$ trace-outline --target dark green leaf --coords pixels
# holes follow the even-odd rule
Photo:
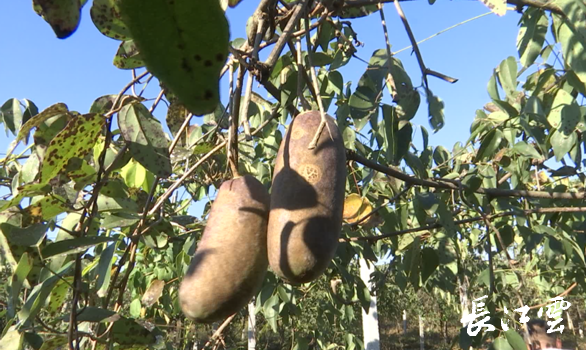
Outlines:
[[[65,39],[75,32],[79,24],[81,13],[81,8],[83,4],[80,0],[33,0],[33,3],[38,14],[43,17],[44,20],[50,24],[57,37],[61,39]]]
[[[4,121],[5,127],[8,131],[9,129],[12,134],[16,135],[21,125],[23,118],[23,113],[18,100],[14,98],[7,100],[0,108],[0,121]]]
[[[219,2],[215,0],[201,0],[197,1],[185,0],[166,1],[150,0],[124,0],[120,2],[121,14],[148,69],[164,83],[176,95],[189,111],[196,115],[201,115],[212,112],[219,102],[219,73],[228,56],[229,34],[228,23]]]
[[[112,329],[112,339],[121,345],[139,345],[154,344],[156,340],[155,335],[133,320],[123,317],[114,322]]]
[[[495,152],[498,148],[501,142],[503,137],[503,133],[498,129],[492,129],[483,139],[481,145],[479,149],[475,158],[475,162],[486,159],[490,159],[495,156]]]
[[[421,250],[421,278],[423,285],[427,281],[430,276],[436,271],[439,264],[439,258],[436,251],[432,248],[426,247]]]
[[[49,244],[42,250],[42,255],[45,259],[52,256],[63,254],[73,254],[82,252],[88,249],[93,246],[103,243],[108,242],[115,241],[118,239],[116,238],[101,236],[91,236],[87,237],[81,237],[70,239],[60,241]]]
[[[112,322],[116,321],[120,317],[117,313],[113,311],[95,307],[90,306],[86,306],[78,313],[76,318],[78,322]],[[63,321],[68,322],[69,320],[69,315],[65,315],[65,317],[63,317]]]

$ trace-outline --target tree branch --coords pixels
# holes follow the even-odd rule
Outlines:
[[[363,165],[396,178],[412,185],[453,190],[460,190],[461,187],[451,182],[444,182],[440,179],[436,180],[430,180],[420,179],[383,165],[377,163],[357,154],[355,151],[347,150],[347,159],[355,161]],[[518,197],[533,198],[556,199],[585,199],[585,192],[576,193],[545,191],[539,191],[517,190],[493,188],[481,188],[475,190],[476,193],[488,195],[492,197]],[[462,186],[465,190],[467,187],[463,185]]]
[[[549,213],[573,213],[586,212],[586,207],[548,207],[544,208],[537,208],[520,211],[509,211],[486,216],[487,219],[491,220],[495,218],[517,215],[544,214]],[[398,236],[405,234],[431,230],[443,227],[443,226],[439,221],[430,225],[397,231],[380,235],[372,236],[348,237],[340,238],[339,242],[362,241],[367,241],[372,242],[387,238]],[[460,225],[484,220],[484,217],[479,216],[466,219],[454,221],[454,224]]]

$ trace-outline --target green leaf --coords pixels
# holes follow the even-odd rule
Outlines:
[[[131,188],[144,188],[145,181],[147,176],[146,169],[139,163],[133,159],[121,169],[120,174],[123,177],[125,185]]]
[[[380,49],[373,53],[366,71],[359,80],[358,85],[355,91],[350,97],[349,101],[350,113],[354,121],[368,118],[378,110],[378,104],[382,98],[383,80],[388,73],[387,57],[386,50]],[[358,132],[361,128],[356,128]]]
[[[273,332],[277,332],[278,328],[277,323],[279,303],[280,301],[278,294],[274,294],[264,303],[263,308],[263,313],[267,322],[268,322]]]
[[[120,317],[117,313],[113,311],[95,307],[89,306],[85,306],[77,315],[76,320],[79,322],[112,322],[116,321]],[[65,315],[65,316],[62,321],[69,322],[69,315]]]
[[[82,4],[80,0],[33,0],[33,3],[38,14],[43,17],[44,20],[49,23],[58,38],[65,39],[75,32],[79,24]]]
[[[135,224],[140,220],[140,216],[138,214],[129,212],[116,212],[105,216],[102,222],[102,228],[107,229],[120,228],[129,227]]]
[[[496,76],[497,76],[496,69],[493,74],[489,80],[487,88],[488,93],[492,100],[500,100],[500,96],[499,94]]]
[[[333,57],[323,52],[316,52],[311,54],[312,64],[313,67],[322,67],[328,65],[333,61]],[[307,65],[308,67],[308,62]]]
[[[56,313],[62,308],[65,302],[66,298],[71,291],[71,287],[73,282],[73,277],[66,277],[65,279],[59,280],[53,288],[52,288],[48,302],[43,311],[47,312],[50,316],[52,318],[56,317]]]
[[[356,295],[364,311],[368,311],[370,307],[371,297],[370,292],[366,284],[363,280],[359,279],[357,279],[355,288],[356,288]]]
[[[153,117],[146,107],[139,102],[123,107],[118,116],[118,121],[121,132],[124,138],[129,144],[129,149],[134,159],[150,171],[156,175],[164,178],[169,176],[172,172],[168,147],[168,143],[161,125],[159,121]]]
[[[571,67],[582,82],[586,84],[586,11],[582,2],[573,0],[558,0],[555,2],[565,15],[565,19],[558,15],[553,15],[553,30],[558,42],[561,44],[564,61]]]
[[[9,313],[9,318],[14,317],[15,309],[18,305],[19,301],[19,297],[20,291],[23,285],[30,288],[26,279],[26,278],[33,267],[33,258],[26,252],[22,254],[22,255],[14,272],[10,281],[10,286]]]
[[[44,340],[43,344],[39,350],[59,350],[65,348],[68,340],[66,336],[55,336],[55,337],[48,339]]]
[[[480,147],[475,158],[475,162],[487,159],[491,159],[495,154],[495,152],[498,148],[503,138],[503,134],[501,130],[497,129],[493,129],[487,133],[483,139]]]
[[[103,243],[108,242],[115,241],[118,239],[116,238],[100,236],[90,236],[88,237],[81,237],[70,239],[63,240],[49,244],[42,250],[42,255],[45,259],[52,256],[64,254],[73,254],[82,252],[93,246]]]
[[[115,0],[94,0],[90,11],[90,15],[95,26],[99,29],[101,33],[108,37],[118,40],[125,41],[130,37],[130,33],[123,21],[121,20],[119,6],[119,1]]]
[[[1,223],[0,228],[6,237],[12,245],[16,245],[22,247],[34,247],[39,246],[42,242],[45,236],[48,229],[48,225],[41,223],[34,224],[24,228],[14,226],[9,223]]]
[[[409,150],[412,138],[413,129],[411,123],[403,121],[399,121],[394,107],[384,104],[382,108],[383,116],[383,121],[380,122],[384,124],[386,148],[386,156],[388,161],[393,164],[398,165]]]
[[[524,113],[537,115],[541,117],[545,117],[545,113],[542,106],[541,102],[539,98],[535,96],[531,96],[527,101],[524,107],[523,112]]]
[[[176,95],[189,111],[196,115],[201,115],[212,112],[219,102],[219,74],[228,56],[229,33],[228,22],[218,0],[178,0],[170,1],[148,0],[121,0],[120,5],[121,16],[128,27],[144,61],[149,71],[162,81]]]
[[[68,109],[66,105],[62,103],[58,103],[51,106],[44,110],[40,113],[35,115],[25,122],[20,129],[16,138],[11,144],[9,149],[7,153],[7,157],[11,154],[20,141],[26,138],[33,127],[38,127],[44,122],[48,119],[55,116],[63,114],[68,113]]]
[[[74,262],[70,261],[59,270],[56,275],[52,275],[41,283],[35,286],[29,294],[27,299],[21,310],[18,313],[18,317],[21,324],[26,325],[31,320],[35,318],[40,309],[44,304],[47,298],[51,292],[54,286],[70,269]]]
[[[11,131],[15,135],[17,134],[17,130],[20,128],[23,118],[23,113],[21,108],[18,99],[12,98],[6,101],[0,108],[0,121],[4,121],[5,127],[6,129]]]
[[[22,349],[24,334],[15,329],[10,329],[0,340],[0,350],[18,350]]]
[[[97,292],[98,297],[105,297],[107,291],[110,284],[111,272],[111,268],[114,261],[113,257],[119,242],[116,241],[105,248],[99,256],[99,260],[97,268],[97,279],[95,288]]]
[[[516,153],[523,156],[534,159],[543,159],[543,155],[542,157],[533,146],[528,144],[524,141],[520,141],[515,144],[512,149]]]
[[[439,131],[443,127],[445,122],[444,113],[444,104],[442,100],[438,97],[433,94],[429,89],[427,95],[428,109],[429,121],[430,125],[435,132]]]
[[[102,115],[92,113],[83,115],[75,116],[69,120],[65,128],[52,139],[47,148],[45,156],[41,165],[40,183],[47,183],[60,173],[66,170],[69,160],[74,157],[83,158],[91,151],[97,139],[101,132],[106,120]]]
[[[495,339],[495,340],[492,345],[492,349],[497,350],[513,350],[512,346],[509,343],[506,338],[498,337],[500,338]]]
[[[436,251],[430,247],[426,247],[421,250],[421,263],[420,261],[421,269],[421,279],[423,285],[428,279],[437,269],[439,265],[439,257]]]
[[[113,62],[114,66],[120,69],[131,69],[140,68],[146,66],[133,40],[127,40],[121,43],[114,57]]]
[[[450,158],[450,154],[448,150],[444,147],[443,146],[440,146],[436,147],[433,153],[433,159],[437,166],[446,166],[447,162]]]
[[[133,320],[123,317],[115,322],[112,328],[112,339],[121,345],[135,345],[154,344],[156,340],[155,335]]]
[[[521,24],[517,40],[517,48],[520,58],[520,62],[524,67],[528,67],[533,64],[541,52],[545,39],[549,22],[545,12],[536,8],[528,8],[523,14],[521,20]]]
[[[135,299],[130,303],[129,310],[130,315],[134,318],[140,318],[141,306],[142,308],[140,299],[136,298],[138,299]]]
[[[559,128],[562,121],[562,112],[566,107],[570,105],[575,104],[575,100],[573,96],[569,93],[563,89],[559,89],[552,103],[550,112],[547,117],[548,122],[555,128]],[[580,112],[577,113],[580,114]]]
[[[62,213],[71,210],[67,203],[64,199],[56,195],[47,195],[24,209],[23,212],[27,220],[31,220],[31,222],[39,222],[36,220],[48,220],[53,218]]]
[[[575,146],[577,146],[578,138],[577,134],[573,133],[566,137],[559,129],[553,132],[550,138],[550,142],[552,146],[556,160],[559,161]]]

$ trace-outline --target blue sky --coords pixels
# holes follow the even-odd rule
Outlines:
[[[0,13],[0,43],[3,53],[0,66],[0,104],[9,98],[31,99],[41,110],[57,102],[65,102],[71,110],[87,113],[92,102],[99,96],[118,93],[131,78],[131,72],[118,69],[112,65],[112,59],[120,43],[104,36],[95,28],[89,15],[91,0],[84,8],[79,29],[70,37],[64,40],[57,39],[48,24],[33,12],[31,1],[6,1]],[[489,101],[486,86],[493,69],[508,56],[518,57],[515,46],[520,15],[510,10],[503,18],[491,14],[444,33],[420,45],[425,64],[431,69],[459,79],[458,83],[452,84],[430,77],[430,87],[445,103],[445,126],[439,133],[430,135],[430,145],[442,145],[450,150],[456,141],[466,141],[469,135],[469,127],[475,116],[475,111]],[[439,1],[432,6],[425,1],[405,1],[402,5],[416,37],[419,41],[457,23],[487,12],[487,8],[478,1]],[[364,46],[358,49],[357,55],[367,61],[375,50],[385,47],[379,14],[374,15],[353,21],[353,27]],[[227,11],[231,29],[231,39],[243,37],[246,21],[258,4],[258,0],[244,0],[238,7]],[[389,2],[384,8],[393,51],[409,46],[409,40],[393,4]],[[396,56],[403,62],[415,85],[420,85],[420,70],[412,50],[406,50]],[[367,65],[357,60],[340,69],[346,81],[351,81],[354,88]],[[413,123],[428,128],[427,107],[422,98],[422,105]],[[0,132],[0,155],[4,154],[11,139]],[[415,129],[417,147],[421,147],[420,130]],[[146,97],[155,98],[158,90],[147,90]],[[154,114],[164,119],[164,113],[159,110]],[[228,89],[224,89],[221,96],[226,97]]]
[[[89,15],[90,1],[84,8],[79,30],[66,40],[57,39],[48,25],[33,12],[31,1],[6,1],[0,14],[0,42],[3,53],[0,66],[0,103],[11,97],[30,99],[42,109],[56,102],[65,102],[71,109],[86,113],[94,99],[104,94],[117,94],[130,79],[130,71],[119,70],[112,65],[112,58],[118,47],[118,42],[102,35],[94,26]],[[429,68],[460,79],[455,85],[430,77],[431,89],[445,101],[446,124],[443,130],[431,137],[430,142],[435,145],[441,144],[450,149],[456,140],[465,141],[476,109],[488,101],[486,86],[492,70],[503,59],[510,55],[517,56],[515,46],[519,14],[511,10],[503,17],[489,15],[442,34],[422,44],[421,49],[426,64]],[[402,5],[416,37],[420,40],[452,25],[486,12],[487,8],[478,1],[439,1],[431,6],[425,1],[406,1]],[[379,16],[375,15],[354,21],[354,28],[358,33],[358,38],[365,44],[356,55],[368,61],[373,51],[385,46]],[[384,6],[393,52],[409,45],[408,37],[392,3]],[[231,27],[231,38],[243,37],[246,20],[254,10],[258,0],[244,0],[238,7],[227,10]],[[420,82],[419,67],[410,49],[398,55],[417,86]],[[354,59],[351,64],[341,69],[346,81],[352,81],[354,87],[367,65]],[[428,126],[424,103],[414,121],[415,124]],[[4,153],[6,142],[0,142],[0,152]]]

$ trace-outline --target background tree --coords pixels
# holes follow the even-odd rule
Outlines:
[[[92,1],[92,21],[103,34],[121,42],[113,64],[122,69],[138,69],[146,64],[154,72],[168,65],[172,71],[152,96],[150,90],[157,82],[147,70],[138,74],[117,94],[98,97],[88,111],[72,111],[62,102],[40,111],[32,101],[10,99],[1,106],[2,122],[14,138],[0,169],[0,181],[6,192],[0,204],[0,245],[7,281],[3,295],[0,349],[30,348],[154,348],[245,347],[246,310],[218,325],[196,325],[184,317],[177,302],[177,289],[205,225],[208,202],[201,218],[189,215],[189,206],[212,197],[223,180],[231,177],[230,165],[270,186],[275,156],[286,125],[301,110],[322,110],[334,115],[343,134],[348,157],[347,207],[355,209],[346,219],[336,257],[325,274],[310,285],[290,286],[269,273],[256,299],[258,347],[271,348],[361,348],[360,308],[368,308],[371,293],[377,293],[383,323],[399,321],[402,310],[437,315],[429,318],[448,346],[477,347],[495,337],[494,347],[523,348],[521,336],[513,329],[501,333],[500,318],[514,324],[512,310],[526,304],[537,309],[558,294],[572,301],[576,308],[572,315],[580,326],[585,259],[583,162],[586,66],[586,16],[582,0],[558,0],[551,2],[509,1],[522,14],[518,39],[519,58],[507,57],[496,67],[488,85],[489,102],[478,110],[467,143],[430,147],[427,128],[421,127],[421,143],[415,143],[412,119],[419,108],[427,108],[431,131],[444,127],[443,101],[429,89],[432,77],[454,83],[453,78],[427,68],[401,4],[393,2],[412,44],[421,75],[412,79],[392,52],[389,39],[374,52],[356,87],[349,85],[339,69],[355,58],[358,37],[351,24],[354,18],[368,16],[385,28],[382,1],[261,1],[248,26],[248,38],[231,40],[228,47],[221,46],[222,21],[203,21],[209,1],[190,4],[192,11],[163,22],[149,35],[132,30],[138,5],[108,0]],[[83,2],[38,1],[33,8],[50,23],[58,38],[75,35]],[[458,329],[458,317],[470,309],[470,300],[488,294],[487,307],[498,330],[471,337]],[[166,50],[166,57],[158,57],[153,43],[171,44],[164,35],[184,32],[189,46]],[[384,261],[371,276],[377,290],[369,290],[360,278],[358,263],[361,258],[374,262]],[[382,348],[407,346],[387,331],[381,331]],[[229,81],[226,102],[218,98],[219,79],[215,69]],[[166,108],[167,134],[152,112]],[[501,15],[506,4],[489,1],[489,7]],[[159,2],[151,1],[139,5],[158,13]],[[198,59],[198,49],[218,59],[214,62]],[[193,27],[185,28],[182,20],[191,16]],[[250,91],[254,81],[263,87],[256,92]]]

